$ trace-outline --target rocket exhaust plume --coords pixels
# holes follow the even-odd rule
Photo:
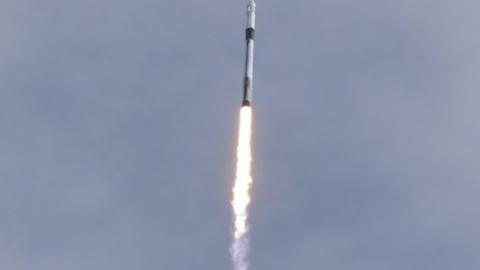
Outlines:
[[[247,257],[248,253],[248,226],[247,222],[248,216],[248,206],[251,200],[249,192],[253,181],[251,174],[251,163],[252,159],[251,152],[251,135],[252,111],[250,106],[242,106],[240,113],[240,117],[239,132],[237,152],[237,161],[236,176],[233,191],[232,207],[234,215],[233,234],[233,242],[231,248],[231,252],[235,270],[246,270],[248,267]]]
[[[251,174],[251,164],[252,160],[251,141],[252,111],[251,107],[253,84],[253,70],[254,50],[255,28],[255,13],[256,7],[255,0],[249,0],[247,11],[247,19],[246,39],[247,45],[245,67],[245,71],[242,106],[240,112],[239,131],[237,151],[237,163],[235,181],[232,192],[233,196],[231,203],[233,212],[233,242],[230,249],[235,270],[248,270],[249,231],[248,222],[248,209],[251,199],[249,194],[253,180]]]

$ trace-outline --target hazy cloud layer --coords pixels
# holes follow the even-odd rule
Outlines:
[[[177,270],[229,268],[229,191],[233,177],[237,113],[240,102],[243,64],[245,1],[190,1],[0,0],[0,268],[20,270],[147,269]],[[480,52],[478,1],[417,0],[389,1],[321,0],[259,1],[255,93],[255,183],[252,224],[252,269],[279,270],[304,269],[380,270],[476,270],[480,268],[480,123],[479,116]]]

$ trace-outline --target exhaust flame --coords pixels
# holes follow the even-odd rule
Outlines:
[[[247,222],[248,216],[248,206],[251,200],[249,192],[253,181],[251,174],[251,163],[252,159],[251,152],[251,134],[252,112],[251,107],[247,106],[242,106],[240,113],[240,122],[237,155],[237,161],[236,176],[233,191],[233,198],[231,202],[234,216],[233,233],[233,242],[231,248],[231,252],[235,270],[246,270],[248,267],[247,257],[248,253],[248,226]]]

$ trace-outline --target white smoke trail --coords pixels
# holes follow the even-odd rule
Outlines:
[[[251,163],[252,159],[251,154],[251,134],[252,112],[251,107],[247,106],[241,107],[240,116],[240,121],[237,154],[237,161],[236,176],[233,191],[233,198],[231,202],[234,216],[233,227],[233,242],[231,247],[231,251],[234,267],[235,270],[247,270],[248,266],[248,251],[249,247],[248,230],[248,226],[247,222],[248,218],[248,206],[251,200],[249,192],[253,181],[251,174]]]

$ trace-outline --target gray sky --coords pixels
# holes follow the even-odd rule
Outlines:
[[[192,270],[229,269],[230,189],[233,180],[238,107],[240,103],[243,64],[245,9],[246,1],[182,0],[171,1],[81,0],[0,0],[0,268],[12,270]],[[480,38],[478,34],[480,2],[471,0],[364,0],[307,0],[287,1],[259,0],[255,92],[255,131],[254,200],[252,210],[252,269],[273,270],[311,269],[362,270],[480,270],[480,106]]]

